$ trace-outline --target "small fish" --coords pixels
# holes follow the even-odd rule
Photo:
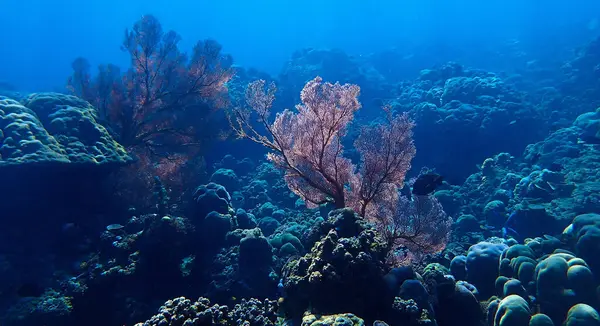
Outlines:
[[[506,221],[505,224],[505,225],[509,225],[513,223],[514,223],[515,218],[517,213],[517,211],[513,211],[509,216]]]
[[[378,320],[376,320],[373,324],[373,326],[389,326],[388,324],[382,321]]]
[[[441,175],[434,173],[428,173],[419,176],[416,180],[413,185],[412,193],[415,195],[422,196],[428,195],[435,191],[435,189],[443,183],[443,178]]]
[[[520,236],[518,232],[512,228],[506,226],[502,228],[502,235],[504,239],[511,238],[518,239]]]
[[[509,216],[505,222],[505,223],[501,230],[502,230],[502,234],[503,238],[509,238],[520,239],[520,235],[515,229],[515,223],[517,212],[518,211],[513,211]]]
[[[106,230],[110,231],[119,230],[124,228],[124,226],[120,224],[111,224],[107,226],[106,225]]]
[[[534,164],[538,162],[542,155],[541,153],[537,153],[533,154],[530,160],[531,163]]]

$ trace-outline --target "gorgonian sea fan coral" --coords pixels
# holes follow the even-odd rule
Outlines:
[[[409,259],[419,259],[420,255],[437,252],[444,249],[449,239],[453,220],[445,213],[441,204],[435,196],[413,196],[411,200],[405,196],[400,196],[397,204],[391,214],[377,215],[375,222],[377,229],[391,248],[401,248],[408,249],[410,255]],[[388,257],[389,261],[393,264],[398,263],[399,253],[393,250]]]
[[[158,19],[151,15],[145,15],[133,25],[132,29],[126,31],[121,49],[129,55],[130,67],[124,74],[115,65],[100,65],[94,77],[90,72],[90,66],[87,60],[78,57],[73,63],[73,74],[68,82],[68,88],[76,95],[96,106],[99,120],[127,150],[137,158],[137,163],[123,170],[117,179],[123,197],[135,198],[136,206],[149,206],[155,175],[172,192],[168,195],[175,201],[182,196],[184,191],[197,183],[202,167],[197,163],[203,146],[219,136],[219,125],[213,115],[217,108],[221,108],[229,99],[227,85],[233,74],[231,57],[221,52],[221,47],[215,40],[198,41],[189,55],[179,50],[180,35],[173,31],[164,31]]]
[[[301,104],[296,106],[297,111],[285,110],[277,115],[273,122],[269,121],[270,110],[274,100],[276,89],[273,83],[267,85],[262,79],[249,84],[246,93],[246,100],[251,110],[235,109],[230,121],[238,136],[250,139],[270,149],[268,159],[285,172],[285,179],[290,189],[306,201],[309,207],[331,202],[336,208],[350,207],[373,223],[389,246],[391,263],[398,261],[398,248],[407,249],[413,258],[443,249],[447,241],[452,220],[445,214],[440,203],[432,196],[408,198],[399,196],[399,189],[403,186],[406,174],[410,168],[410,163],[416,152],[412,137],[413,124],[406,114],[394,115],[389,107],[384,107],[385,121],[362,126],[354,145],[361,157],[360,168],[356,167],[351,161],[343,156],[342,138],[355,113],[361,106],[358,99],[360,89],[357,85],[323,83],[321,78],[317,77],[307,83],[301,93]],[[263,135],[252,126],[252,113],[256,114],[261,125],[268,133]]]
[[[231,122],[239,137],[248,138],[272,150],[267,156],[275,165],[285,171],[285,178],[289,188],[305,200],[308,205],[331,203],[338,208],[351,207],[367,218],[373,206],[393,206],[397,200],[397,189],[403,185],[405,175],[415,154],[415,149],[412,139],[412,129],[413,125],[405,114],[394,116],[390,110],[386,108],[386,122],[362,127],[360,135],[356,141],[355,145],[362,158],[360,170],[343,155],[342,137],[345,135],[348,124],[354,119],[354,113],[362,106],[358,100],[360,88],[356,85],[323,82],[319,76],[307,83],[301,93],[301,104],[296,106],[297,112],[286,110],[278,114],[273,122],[269,122],[269,115],[275,92],[275,84],[266,85],[261,79],[252,83],[247,87],[246,100],[253,111],[236,109]],[[252,125],[251,112],[257,113],[259,123],[266,129],[267,135],[260,134]]]
[[[97,107],[100,118],[117,136],[120,143],[129,148],[143,149],[156,154],[162,152],[164,147],[185,146],[197,142],[196,131],[200,126],[193,125],[190,118],[202,110],[208,112],[210,106],[222,106],[227,99],[227,90],[226,83],[232,78],[231,57],[221,54],[221,47],[216,41],[210,40],[199,41],[189,56],[181,52],[178,47],[180,36],[174,31],[164,32],[159,21],[153,15],[145,15],[135,23],[132,29],[125,32],[122,50],[128,53],[132,67],[123,75],[115,65],[100,65],[95,79],[90,76],[88,60],[77,58],[72,65],[74,71],[68,82],[68,88],[76,95],[88,101]]]

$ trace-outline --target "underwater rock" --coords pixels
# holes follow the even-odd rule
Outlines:
[[[517,295],[521,297],[525,300],[529,302],[529,298],[526,290],[518,279],[511,279],[504,283],[503,290],[503,297],[507,297],[511,295]]]
[[[393,267],[384,277],[384,282],[386,286],[386,291],[391,298],[395,297],[398,295],[401,285],[407,280],[413,279],[417,279],[417,275],[414,271],[411,266]]]
[[[286,254],[281,256],[289,256],[292,252],[296,254],[304,252],[304,247],[301,242],[297,237],[290,233],[285,233],[279,234],[273,237],[270,241],[274,248],[280,249],[280,256],[284,251]]]
[[[467,257],[463,255],[459,255],[455,257],[451,260],[450,267],[450,271],[453,276],[458,280],[466,280],[467,275],[466,268]]]
[[[436,289],[437,295],[437,303],[434,307],[436,318],[438,325],[456,325],[473,326],[480,325],[484,318],[484,315],[479,302],[476,297],[477,291],[473,285],[462,281],[455,282],[449,282],[440,286]]]
[[[208,183],[210,184],[200,186],[194,191],[193,198],[193,207],[195,218],[199,220],[203,220],[207,214],[213,211],[223,214],[228,214],[230,206],[231,198],[225,187],[214,183]]]
[[[477,287],[482,298],[487,298],[494,293],[494,282],[498,275],[499,271],[499,260],[503,251],[508,248],[505,244],[501,244],[486,242],[481,242],[470,247],[467,254],[466,263],[467,281]]]
[[[261,205],[258,209],[257,216],[260,218],[268,217],[272,216],[274,212],[279,208],[270,202],[266,202]]]
[[[235,219],[236,219],[237,227],[243,229],[252,229],[256,227],[257,223],[255,218],[253,214],[248,213],[244,210],[240,208],[236,210]]]
[[[488,202],[484,208],[484,214],[486,221],[487,225],[495,227],[502,227],[506,221],[507,218],[506,213],[506,206],[504,202],[500,200],[495,200]]]
[[[500,152],[520,153],[530,143],[539,139],[545,135],[545,120],[536,118],[539,114],[534,106],[527,102],[524,94],[495,74],[461,67],[460,69],[448,69],[455,72],[447,74],[440,71],[429,71],[425,74],[426,80],[421,79],[402,85],[393,104],[400,111],[410,111],[415,118],[415,143],[418,148],[427,148],[412,161],[415,166],[435,166],[437,172],[445,176],[447,181],[454,184],[463,182],[474,171],[473,167],[487,158]],[[484,173],[494,172],[490,165],[485,165]],[[461,148],[461,155],[455,155],[455,148]],[[444,65],[436,69],[443,70],[450,65]]]
[[[580,139],[584,142],[590,144],[600,144],[600,107],[593,112],[588,112],[583,114],[578,117],[572,125],[581,128]]]
[[[241,239],[240,243],[239,260],[240,270],[244,273],[256,273],[254,272],[268,269],[272,263],[272,247],[268,240],[264,236],[251,233],[247,233],[245,238]]]
[[[213,183],[219,184],[225,187],[228,192],[232,192],[238,190],[240,187],[240,181],[236,174],[235,174],[234,170],[228,169],[220,168],[212,174],[210,178],[210,182]]]
[[[72,298],[66,296],[54,290],[48,290],[42,296],[33,298],[23,298],[8,310],[3,317],[3,322],[9,325],[21,326],[40,325],[52,325],[56,326],[66,324],[69,316],[73,311],[73,307],[71,302]]]
[[[96,121],[97,115],[95,108],[85,101],[73,96],[56,93],[34,93],[23,100],[23,104],[5,97],[0,97],[0,154],[0,167],[12,165],[32,164],[45,165],[70,163],[92,165],[102,165],[107,164],[122,165],[132,161],[123,147],[114,140],[106,129]]]
[[[207,214],[202,223],[202,227],[200,229],[200,233],[203,240],[214,245],[222,242],[225,240],[226,234],[231,230],[232,224],[230,215],[222,214],[215,211],[211,211],[211,212]]]
[[[258,225],[262,231],[266,236],[269,236],[273,234],[281,224],[275,219],[269,216],[262,218],[258,221]]]
[[[506,87],[501,79],[495,76],[487,76],[481,77],[478,76],[474,77],[455,77],[447,79],[444,85],[444,90],[441,98],[442,104],[448,103],[454,100],[460,101],[466,103],[474,103],[479,96],[488,96],[497,97],[504,92],[504,88]]]
[[[361,86],[361,93],[366,98],[384,98],[390,94],[392,85],[386,83],[385,79],[379,72],[366,62],[360,60],[360,57],[353,57],[338,49],[322,49],[308,48],[293,52],[291,59],[284,66],[278,76],[281,93],[280,97],[286,106],[297,102],[296,99],[306,81],[311,79],[318,75],[325,80],[336,81],[342,83],[352,83]]]
[[[536,257],[533,250],[527,246],[518,244],[512,246],[503,252],[500,261],[500,275],[505,277],[518,279],[524,286],[528,286],[534,279],[534,275],[535,267],[537,263],[535,259]],[[502,294],[504,290],[497,292],[498,296]]]
[[[481,226],[478,221],[476,217],[470,214],[466,214],[460,216],[453,224],[453,231],[457,234],[463,234],[469,232],[477,232],[481,231]]]

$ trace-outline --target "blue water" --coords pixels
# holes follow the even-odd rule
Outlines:
[[[119,49],[123,31],[143,14],[151,13],[159,18],[165,29],[173,29],[182,35],[182,48],[190,48],[198,39],[213,38],[223,44],[225,51],[233,55],[237,64],[276,73],[295,50],[307,47],[341,48],[351,54],[362,55],[394,47],[443,45],[459,48],[467,60],[482,61],[481,57],[468,55],[480,49],[515,40],[524,43],[524,48],[534,51],[544,50],[553,51],[556,46],[577,44],[589,37],[588,23],[597,18],[600,4],[591,0],[576,1],[577,5],[556,0],[541,3],[536,1],[479,1],[475,0],[445,1],[440,0],[412,1],[311,0],[298,2],[270,0],[246,1],[242,0],[212,1],[181,0],[174,2],[133,0],[126,3],[116,0],[79,2],[72,0],[26,0],[20,1],[4,0],[1,5],[0,38],[3,45],[0,55],[0,76],[21,88],[34,91],[61,87],[68,74],[70,63],[77,56],[87,57],[93,65],[110,62],[123,66],[128,64],[127,58]]]

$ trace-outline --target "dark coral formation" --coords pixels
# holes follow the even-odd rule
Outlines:
[[[289,262],[283,269],[284,310],[291,317],[299,317],[309,307],[322,314],[328,314],[344,311],[352,311],[361,316],[372,317],[367,316],[374,307],[385,305],[384,298],[381,293],[385,291],[383,280],[386,271],[384,263],[386,251],[385,244],[378,239],[374,230],[366,226],[364,221],[351,210],[332,211],[327,224],[327,228],[321,228],[328,234],[313,246],[311,252],[300,258]]]
[[[241,325],[256,326],[265,326],[274,325],[277,319],[275,311],[276,307],[275,302],[267,300],[263,302],[255,299],[243,299],[241,303],[237,304],[231,310],[226,306],[221,306],[217,304],[211,304],[210,300],[206,298],[200,298],[194,302],[183,297],[179,297],[168,301],[159,309],[159,313],[142,323],[134,324],[137,326],[210,326],[214,325],[227,326]]]
[[[461,182],[470,174],[472,167],[491,155],[501,152],[519,153],[530,143],[544,134],[545,127],[537,117],[538,113],[524,94],[495,74],[465,68],[458,64],[453,63],[430,70],[423,70],[420,77],[414,82],[401,85],[397,99],[392,104],[400,110],[412,112],[416,122],[415,139],[417,148],[427,148],[427,152],[418,154],[414,162],[418,166],[426,165],[434,166],[452,182]],[[461,155],[456,155],[459,148]]]

